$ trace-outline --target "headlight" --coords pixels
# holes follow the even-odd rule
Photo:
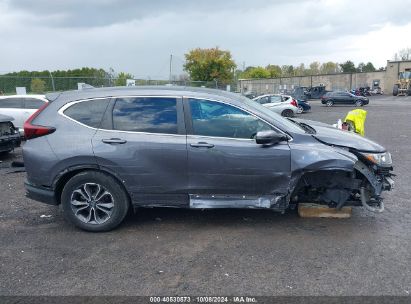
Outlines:
[[[379,166],[390,166],[392,165],[392,161],[391,154],[388,152],[384,152],[386,153],[361,153],[368,161]]]

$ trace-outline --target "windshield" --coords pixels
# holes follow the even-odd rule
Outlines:
[[[400,73],[400,79],[411,79],[411,72],[407,71],[405,72]]]

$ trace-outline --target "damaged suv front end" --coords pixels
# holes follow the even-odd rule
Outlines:
[[[9,152],[11,152],[15,147],[19,147],[21,143],[21,140],[20,135],[18,129],[12,124],[13,118],[5,115],[0,115],[0,153]]]
[[[313,144],[310,150],[300,149],[294,146],[295,154],[301,154],[295,158],[294,177],[295,182],[290,200],[291,205],[298,201],[313,201],[339,209],[345,206],[362,206],[370,212],[382,212],[384,208],[382,192],[391,190],[394,186],[392,170],[393,170],[391,154],[378,144],[370,140],[350,132],[336,129],[329,125],[312,121],[295,120],[294,123],[312,127],[311,135],[320,145]],[[327,151],[322,151],[322,145]]]

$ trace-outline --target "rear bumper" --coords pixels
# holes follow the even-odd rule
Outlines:
[[[46,204],[53,205],[58,205],[58,203],[56,200],[54,191],[48,188],[37,186],[31,184],[27,181],[25,181],[26,195],[29,198]]]

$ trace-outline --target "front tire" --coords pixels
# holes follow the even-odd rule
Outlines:
[[[76,226],[83,230],[97,232],[112,230],[120,224],[126,216],[130,204],[128,195],[121,184],[114,178],[106,173],[95,171],[85,171],[77,174],[70,179],[63,188],[61,199],[64,217]]]
[[[357,100],[355,103],[356,107],[360,107],[363,106],[363,102],[361,100]]]
[[[302,106],[298,106],[298,111],[296,112],[300,114],[304,112],[304,110]]]

